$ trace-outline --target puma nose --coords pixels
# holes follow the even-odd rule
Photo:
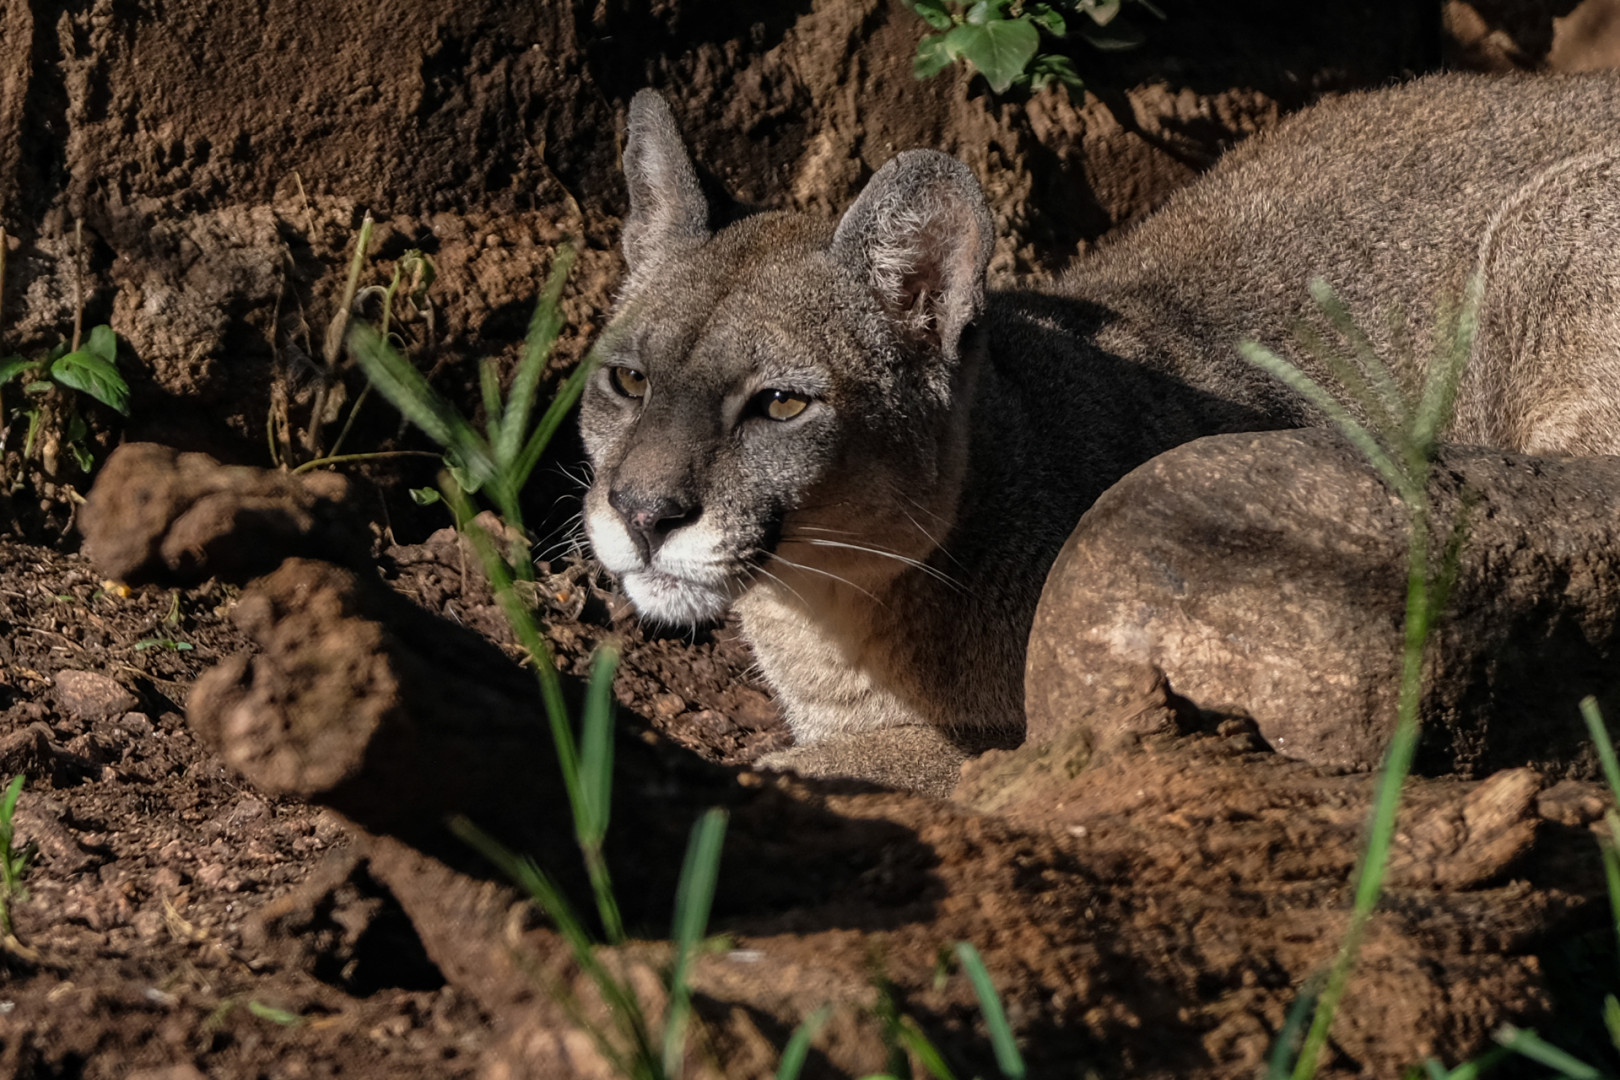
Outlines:
[[[608,501],[624,521],[644,560],[650,561],[672,530],[697,518],[700,509],[695,501],[667,494],[647,494],[627,489],[610,490]]]

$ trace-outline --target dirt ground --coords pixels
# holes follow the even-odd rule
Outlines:
[[[403,344],[441,392],[474,411],[480,356],[512,364],[544,268],[565,238],[580,249],[554,370],[566,371],[601,325],[619,271],[617,139],[629,95],[646,84],[668,93],[710,184],[747,204],[837,210],[895,149],[929,144],[959,155],[982,177],[1003,234],[992,270],[1004,281],[1055,270],[1142,215],[1235,143],[1321,92],[1374,84],[1457,60],[1498,67],[1604,55],[1604,5],[1301,5],[1169,3],[1143,50],[1093,58],[1092,93],[994,100],[964,72],[918,84],[908,66],[921,23],[890,0],[807,0],[739,6],[677,2],[213,5],[15,2],[0,6],[0,223],[7,232],[0,353],[40,354],[82,319],[117,329],[132,413],[89,415],[97,466],[116,443],[149,440],[273,470],[342,450],[425,449],[324,345],[363,213],[378,220],[361,283],[383,284],[409,249],[427,252],[439,274],[423,300],[395,312]],[[995,754],[975,765],[955,806],[847,787],[768,782],[736,768],[789,738],[730,632],[651,638],[570,542],[579,452],[565,435],[531,492],[544,561],[537,598],[562,669],[577,677],[604,638],[622,642],[622,798],[615,853],[642,938],[659,936],[684,826],[707,799],[730,805],[734,823],[716,920],[731,944],[701,964],[697,1075],[768,1076],[792,1026],[823,1003],[836,1006],[806,1075],[860,1075],[883,1067],[882,1001],[918,1019],[964,1076],[994,1072],[966,979],[941,967],[941,949],[965,939],[982,949],[1036,1076],[1249,1076],[1261,1066],[1300,985],[1329,959],[1342,928],[1368,779],[1322,776],[1264,753],[1239,725],[1107,761],[1079,761],[1063,746]],[[601,1075],[512,949],[566,981],[561,946],[474,862],[326,793],[277,794],[225,760],[230,744],[198,738],[197,679],[242,654],[281,664],[292,595],[348,595],[306,567],[295,583],[119,585],[78,551],[75,516],[92,477],[24,454],[23,424],[7,413],[0,445],[0,780],[25,773],[16,833],[38,849],[0,969],[0,1077],[277,1078]],[[1436,783],[1414,792],[1392,890],[1328,1062],[1335,1075],[1391,1075],[1431,1054],[1454,1063],[1483,1049],[1499,1022],[1532,1024],[1608,1068],[1594,984],[1615,962],[1592,827],[1605,805],[1596,787],[1510,771],[1479,785]],[[346,501],[382,580],[434,618],[427,639],[470,631],[515,656],[505,623],[438,509],[410,501],[438,466],[425,457],[354,466]],[[426,772],[394,802],[437,804],[439,783]],[[335,729],[358,709],[296,696]],[[561,874],[578,855],[562,846],[535,853]],[[249,530],[231,541],[250,554],[274,546]],[[529,784],[554,793],[553,774],[536,766]]]

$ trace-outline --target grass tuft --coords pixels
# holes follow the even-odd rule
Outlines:
[[[1427,366],[1424,383],[1415,395],[1408,395],[1333,290],[1319,278],[1311,284],[1311,293],[1350,353],[1344,357],[1320,337],[1306,343],[1341,385],[1342,399],[1294,365],[1255,341],[1240,344],[1240,354],[1318,408],[1372,465],[1405,509],[1408,535],[1407,586],[1397,721],[1377,784],[1366,846],[1358,867],[1350,923],[1318,995],[1297,1056],[1291,1056],[1282,1042],[1270,1061],[1268,1077],[1307,1080],[1315,1075],[1335,1016],[1345,994],[1368,923],[1378,903],[1391,849],[1401,792],[1417,747],[1425,649],[1448,600],[1466,533],[1466,508],[1438,543],[1427,486],[1438,441],[1448,424],[1477,331],[1482,281],[1476,276],[1469,282],[1452,316],[1442,320],[1436,352]]]

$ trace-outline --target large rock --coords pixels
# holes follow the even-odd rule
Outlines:
[[[1028,656],[1026,699],[1031,743],[1050,742],[1079,726],[1097,747],[1223,713],[1248,714],[1274,750],[1328,768],[1367,769],[1379,764],[1395,721],[1400,678],[1407,548],[1405,511],[1356,452],[1323,430],[1207,437],[1160,456],[1124,478],[1088,511],[1053,566],[1034,622]],[[1576,702],[1593,693],[1620,718],[1617,616],[1620,596],[1620,458],[1554,460],[1451,447],[1437,466],[1432,488],[1441,533],[1458,512],[1465,489],[1472,501],[1456,590],[1428,653],[1419,769],[1474,774],[1525,763],[1559,772],[1585,763],[1587,735]]]

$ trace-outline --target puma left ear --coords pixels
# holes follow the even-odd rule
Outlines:
[[[622,243],[629,268],[633,276],[672,253],[708,239],[708,205],[668,104],[657,92],[645,89],[637,93],[630,103],[623,163],[631,203],[623,226]]]
[[[917,150],[900,153],[880,169],[842,219],[833,238],[831,253],[845,266],[866,279],[906,336],[954,356],[961,333],[982,308],[985,272],[995,243],[993,222],[977,180],[965,165],[937,151]]]

